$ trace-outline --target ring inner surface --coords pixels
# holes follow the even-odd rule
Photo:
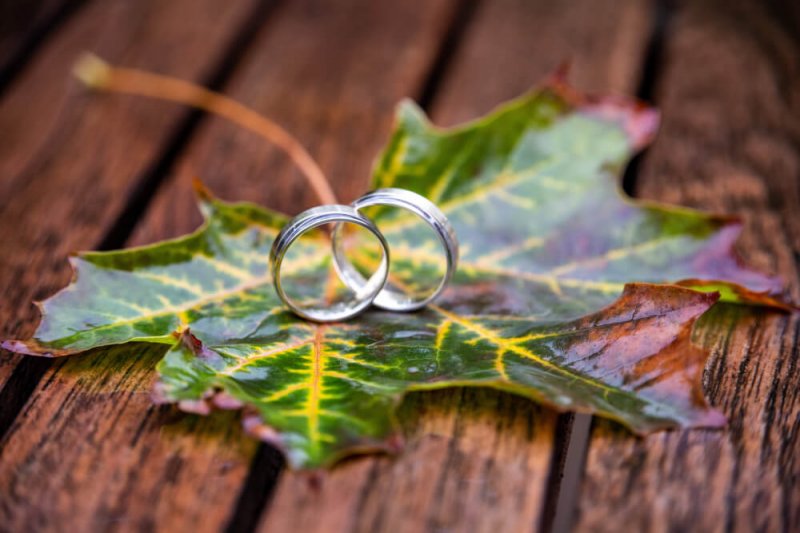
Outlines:
[[[387,259],[380,241],[370,230],[351,220],[343,221],[331,220],[309,228],[288,243],[280,265],[280,290],[287,304],[300,316],[317,321],[326,322],[346,319],[360,312],[371,304],[375,295],[383,285],[388,268]],[[356,234],[366,251],[376,258],[373,270],[368,273],[369,278],[362,277],[363,283],[352,288],[343,283],[336,271],[329,243],[329,233],[324,230],[334,224],[342,224],[351,232]]]
[[[412,206],[370,204],[357,207],[360,213],[373,220],[388,242],[391,253],[391,264],[386,285],[374,300],[374,304],[382,308],[392,310],[413,310],[424,306],[440,289],[446,281],[448,251],[441,237],[426,219]],[[335,264],[340,276],[350,287],[360,287],[367,283],[366,273],[373,269],[377,258],[358,251],[362,246],[359,239],[349,234],[346,228],[337,225],[334,229],[333,241]]]

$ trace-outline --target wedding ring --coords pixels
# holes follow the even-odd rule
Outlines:
[[[454,230],[446,217],[437,206],[426,198],[409,190],[393,188],[384,188],[366,194],[351,204],[356,211],[372,206],[390,206],[405,209],[418,216],[433,229],[443,247],[446,263],[445,273],[434,291],[421,298],[415,298],[402,292],[385,287],[375,297],[373,304],[380,308],[391,311],[412,311],[422,308],[437,297],[444,289],[451,279],[456,269],[459,254],[458,243]],[[346,257],[341,238],[341,223],[334,227],[332,239],[334,264],[343,282],[352,290],[359,291],[373,280],[367,280]]]
[[[385,239],[373,222],[359,213],[355,207],[340,205],[325,205],[307,210],[290,220],[275,239],[270,254],[271,270],[275,289],[282,301],[295,313],[303,318],[319,322],[342,321],[357,315],[370,305],[385,285],[389,268],[389,249]],[[287,295],[281,283],[281,268],[284,257],[291,246],[301,235],[313,229],[334,222],[338,228],[345,223],[356,224],[366,229],[374,235],[380,243],[382,255],[378,268],[368,280],[359,275],[361,283],[347,286],[355,293],[350,301],[339,302],[326,307],[304,307]]]

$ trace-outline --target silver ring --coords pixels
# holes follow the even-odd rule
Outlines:
[[[446,261],[446,272],[435,290],[424,298],[416,300],[401,292],[384,287],[375,298],[373,304],[382,309],[393,311],[413,311],[423,307],[433,300],[441,293],[452,278],[456,269],[459,255],[458,243],[454,230],[443,212],[433,203],[426,198],[409,190],[393,188],[384,188],[366,194],[351,204],[357,211],[370,206],[384,205],[405,209],[417,215],[434,230],[444,249]],[[334,228],[332,240],[334,264],[343,282],[355,292],[365,286],[368,282],[345,256],[341,236],[341,225],[337,224]]]
[[[302,317],[313,321],[322,322],[342,321],[357,315],[370,305],[383,287],[387,278],[389,267],[389,250],[385,239],[373,222],[359,213],[354,207],[341,205],[325,205],[302,212],[287,223],[275,239],[270,254],[271,270],[275,289],[281,299],[293,312]],[[328,223],[336,223],[337,227],[345,223],[356,224],[370,231],[380,242],[382,253],[380,265],[374,274],[367,280],[362,276],[362,283],[355,287],[347,285],[354,293],[353,300],[335,304],[328,307],[302,307],[288,297],[281,284],[281,266],[286,253],[295,240],[308,231]]]

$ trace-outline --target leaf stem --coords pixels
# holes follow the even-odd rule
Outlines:
[[[93,54],[85,53],[76,63],[73,70],[75,76],[87,86],[93,89],[169,100],[198,108],[225,118],[257,134],[282,149],[303,173],[322,204],[334,204],[338,202],[329,182],[316,162],[298,140],[278,124],[231,98],[187,81],[135,69],[112,66]]]

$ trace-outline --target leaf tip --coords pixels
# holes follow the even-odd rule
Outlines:
[[[200,211],[207,220],[211,215],[214,209],[214,205],[216,201],[216,198],[209,188],[198,178],[194,177],[192,180],[192,188],[199,204]]]
[[[214,351],[207,348],[201,340],[191,332],[190,328],[186,327],[173,333],[173,336],[177,338],[179,343],[180,344],[198,358],[209,360],[215,359],[219,357]]]
[[[156,405],[163,405],[173,403],[169,396],[168,386],[162,381],[158,380],[154,385],[151,391],[150,397],[152,402]]]
[[[661,118],[660,112],[655,108],[647,105],[641,102],[636,102],[624,125],[628,137],[633,147],[638,150],[652,143],[660,126]]]
[[[108,85],[110,78],[112,69],[110,65],[95,54],[88,52],[84,52],[75,63],[72,70],[74,76],[88,88],[97,89],[101,89]]]
[[[411,99],[405,98],[397,105],[396,112],[396,121],[397,125],[402,127],[407,130],[418,131],[430,128],[430,123],[425,113],[419,105]]]
[[[639,313],[644,311],[659,313],[671,311],[679,312],[683,315],[685,320],[698,317],[719,301],[721,294],[717,291],[699,291],[692,288],[671,284],[658,284],[641,282],[627,283],[619,299],[606,308],[606,313],[615,308],[625,309],[629,307]]]
[[[236,398],[224,391],[219,391],[210,399],[215,407],[222,410],[237,410],[241,409],[246,405],[242,401]]]
[[[280,433],[270,426],[266,424],[258,413],[254,411],[247,411],[242,418],[242,424],[246,433],[274,447],[280,451],[287,456],[287,449],[283,438]]]
[[[630,144],[635,150],[639,150],[651,144],[660,126],[660,113],[656,108],[636,99],[615,95],[605,95],[601,96],[583,93],[568,82],[568,75],[571,66],[569,61],[565,61],[556,68],[545,82],[544,86],[566,102],[577,108],[586,114],[617,123],[623,129]]]
[[[211,407],[203,398],[198,400],[181,400],[178,402],[178,406],[181,411],[188,413],[206,416],[211,413]]]
[[[0,341],[0,348],[10,351],[15,352],[16,343],[20,342],[21,341],[11,340],[2,340],[4,341]]]
[[[594,97],[589,97],[583,109],[586,113],[618,124],[623,130],[631,147],[635,150],[640,150],[652,143],[660,126],[660,113],[657,109],[642,102],[634,99],[612,96],[598,98]]]
[[[550,75],[549,85],[568,85],[568,79],[572,66],[572,59],[566,59],[561,62],[554,70]]]
[[[192,179],[192,187],[196,195],[201,202],[205,202],[209,203],[214,201],[215,198],[213,194],[210,190],[197,176]]]
[[[66,355],[66,352],[62,353],[55,351],[50,351],[44,349],[34,342],[19,340],[5,340],[0,342],[0,348],[15,353],[22,355],[36,356],[50,358],[60,355]]]

